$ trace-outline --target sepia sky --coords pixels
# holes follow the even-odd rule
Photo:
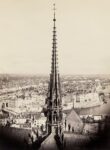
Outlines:
[[[58,49],[59,65],[59,69],[61,74],[110,74],[110,0],[0,0],[0,73],[18,73],[41,74],[49,74],[50,72],[51,55],[52,45],[52,33],[53,21],[52,23],[53,15],[53,4],[55,1],[57,10],[56,14],[57,20],[57,29]]]

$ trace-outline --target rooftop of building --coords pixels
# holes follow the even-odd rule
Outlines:
[[[80,115],[110,115],[110,100],[109,100],[105,103],[104,103],[101,105],[95,107],[85,108],[80,109],[76,109],[76,112]]]
[[[39,150],[59,150],[58,145],[57,144],[53,133],[52,133],[43,141]]]

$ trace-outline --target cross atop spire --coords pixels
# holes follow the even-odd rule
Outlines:
[[[53,4],[54,8],[53,7],[54,13],[56,9],[55,4],[56,3]]]
[[[54,9],[53,7],[54,13],[54,19],[53,20],[55,25],[56,17],[55,19],[55,14],[56,10],[55,3],[53,5]]]

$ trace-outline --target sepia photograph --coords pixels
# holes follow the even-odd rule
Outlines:
[[[0,150],[110,150],[110,1],[108,0],[0,0]]]

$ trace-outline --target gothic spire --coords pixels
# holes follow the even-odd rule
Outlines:
[[[57,56],[57,48],[56,44],[57,46],[56,37],[56,18],[55,14],[56,16],[55,9],[56,11],[55,5],[54,3],[54,10],[53,8],[54,12],[53,25],[53,35],[52,52],[52,57],[51,70],[49,86],[48,92],[48,96],[46,100],[47,106],[47,130],[48,134],[53,133],[59,135],[61,137],[63,129],[62,131],[62,100],[61,93],[60,78],[59,76],[57,64],[58,64],[57,59],[58,61]]]
[[[57,45],[56,47],[57,44],[56,39],[57,41],[56,36],[56,11],[55,13],[56,10],[55,5],[54,3],[54,10],[53,8],[54,12],[53,24],[54,22],[53,29],[53,38],[52,51],[52,61],[51,70],[51,74],[54,76],[56,76],[58,72],[58,67],[57,69],[58,65],[57,67],[58,62],[56,61],[58,60],[57,55]]]

